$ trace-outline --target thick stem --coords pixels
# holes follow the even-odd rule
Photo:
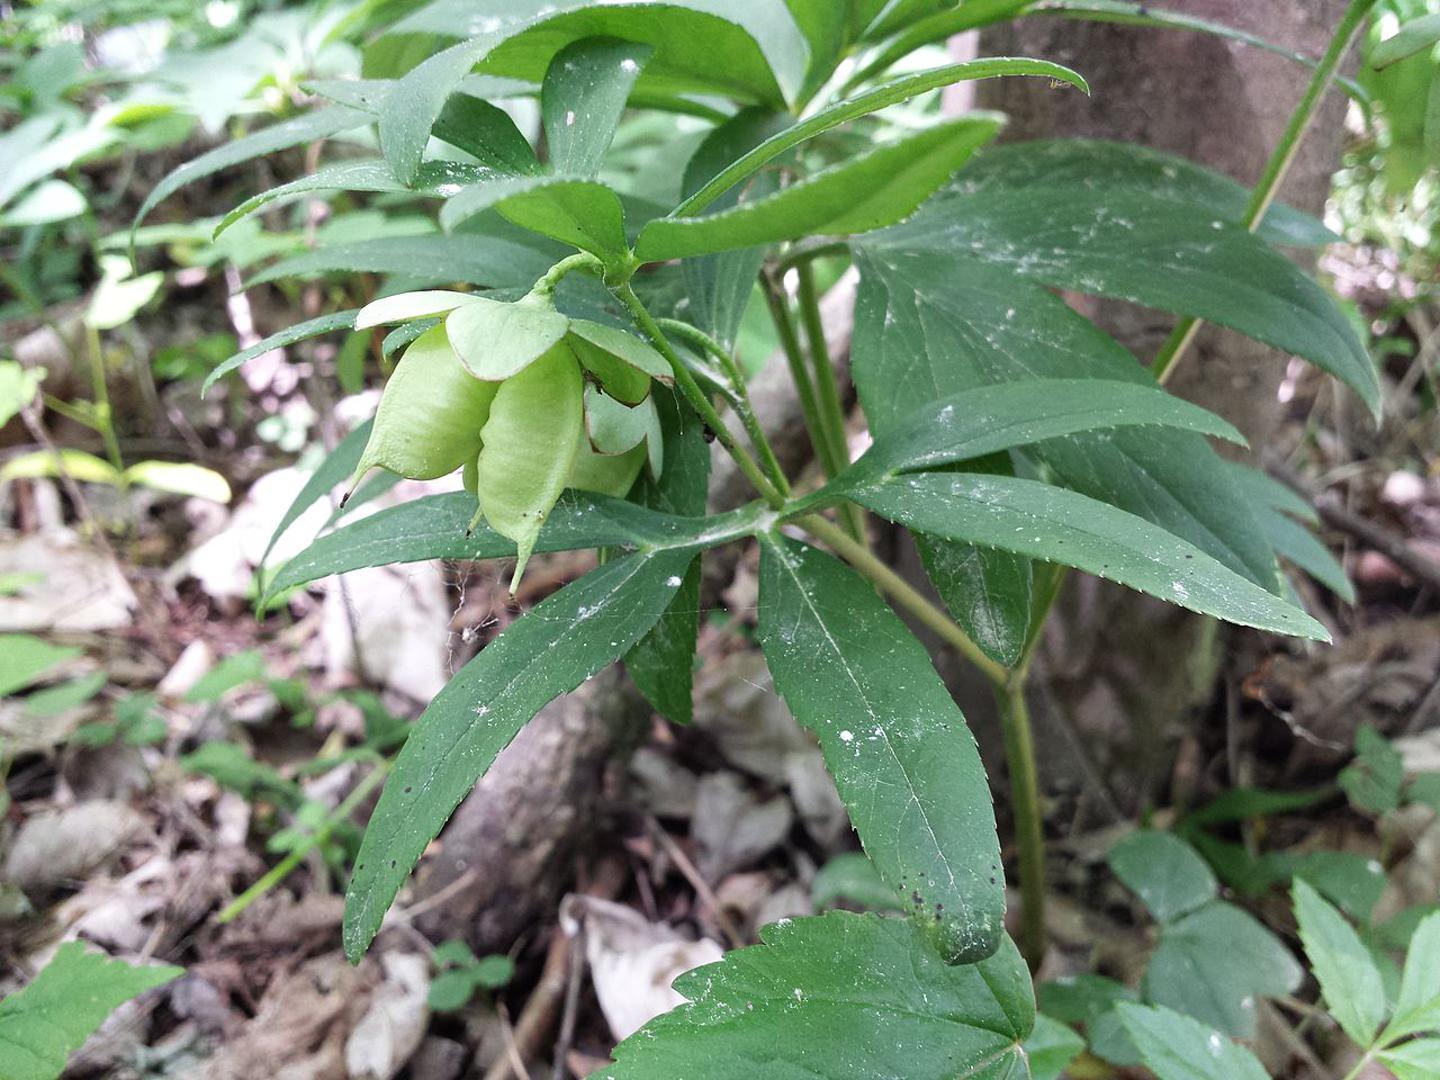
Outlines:
[[[819,515],[808,515],[796,520],[798,524],[828,545],[858,572],[964,656],[996,687],[1004,687],[1008,678],[1007,670],[984,653],[954,620],[920,593],[892,569],[839,526]]]
[[[995,692],[1002,719],[1016,844],[1018,852],[1021,901],[1021,927],[1018,944],[1032,972],[1038,969],[1046,948],[1045,915],[1045,852],[1033,734],[1026,696],[1025,679],[1012,676],[1005,684],[997,684]]]
[[[841,471],[850,464],[848,442],[838,377],[826,343],[812,266],[809,261],[796,266],[799,310],[807,336],[815,383],[819,418],[830,446],[836,469]],[[868,537],[863,510],[854,503],[846,502],[841,507],[842,520],[852,537],[868,547]],[[832,480],[837,473],[828,474]]]
[[[1292,115],[1285,131],[1270,158],[1251,196],[1243,222],[1251,232],[1256,231],[1273,202],[1297,156],[1305,135],[1313,123],[1322,99],[1334,81],[1339,65],[1377,0],[1353,0],[1341,20],[1326,52],[1317,66],[1305,93]],[[1187,317],[1179,322],[1158,353],[1151,369],[1157,380],[1164,385],[1187,351],[1203,324],[1202,320]]]
[[[716,438],[735,461],[737,466],[773,508],[784,506],[785,498],[765,475],[753,458],[736,440],[704,392],[664,335],[652,316],[627,282],[613,288],[612,292],[629,310],[637,325],[669,364],[677,384],[688,401],[715,434]]]

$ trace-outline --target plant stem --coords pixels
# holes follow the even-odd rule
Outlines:
[[[825,475],[833,477],[838,471],[831,447],[820,418],[815,390],[789,309],[788,300],[781,282],[773,272],[766,271],[761,274],[762,287],[797,391],[806,428]]]
[[[532,294],[537,294],[547,298],[552,297],[560,282],[570,273],[578,270],[588,272],[603,277],[605,268],[603,263],[595,256],[587,252],[578,252],[555,263],[535,284],[532,289]]]
[[[98,332],[87,320],[85,326],[87,350],[91,367],[96,427],[100,434],[110,462],[120,476],[121,486],[126,484],[124,473],[125,465],[114,429],[113,416],[108,390],[103,351]]]
[[[1018,668],[1005,683],[996,685],[995,693],[1001,716],[1010,784],[1010,796],[1018,856],[1021,899],[1021,927],[1018,944],[1032,972],[1038,969],[1046,948],[1045,913],[1045,851],[1032,726],[1026,698],[1026,679]]]
[[[338,825],[349,817],[384,778],[389,768],[389,762],[381,759],[372,771],[360,780],[346,797],[326,818],[316,830],[266,873],[223,909],[216,918],[222,924],[232,921],[263,895],[280,883],[312,851],[327,840]]]
[[[662,331],[629,284],[625,282],[612,288],[612,292],[629,310],[637,325],[670,365],[677,384],[691,405],[714,432],[717,439],[734,460],[741,471],[772,507],[777,509],[784,505],[785,499],[751,456],[736,440],[694,377],[677,354]]]
[[[662,318],[655,321],[663,331],[688,340],[698,348],[714,357],[721,365],[736,397],[732,403],[768,475],[782,495],[788,498],[791,493],[791,487],[768,439],[765,435],[754,413],[744,375],[734,356],[712,337],[697,328],[679,320]]]
[[[796,267],[799,309],[808,340],[817,396],[819,419],[830,445],[837,469],[842,470],[850,464],[848,444],[838,376],[826,342],[811,262],[804,262]],[[841,505],[842,520],[854,538],[868,547],[868,537],[863,509],[849,501]]]
[[[920,593],[892,569],[839,526],[819,515],[808,515],[797,519],[797,523],[835,550],[851,567],[869,580],[929,629],[955,648],[998,688],[1003,688],[1009,679],[1007,670],[984,653],[954,620]]]
[[[1315,118],[1320,102],[1333,83],[1339,65],[1377,0],[1352,0],[1330,41],[1329,47],[1317,66],[1305,93],[1295,110],[1259,181],[1253,191],[1242,223],[1250,232],[1256,231],[1274,200],[1297,156],[1304,138]],[[1163,386],[1185,354],[1203,324],[1202,320],[1188,317],[1181,320],[1159,351],[1150,370]]]

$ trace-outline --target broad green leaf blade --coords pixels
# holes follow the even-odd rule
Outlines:
[[[464,796],[521,728],[550,700],[569,691],[622,655],[651,627],[674,593],[669,581],[683,574],[690,555],[676,551],[638,553],[612,561],[552,595],[490,643],[452,679],[417,720],[394,765],[366,831],[347,893],[343,936],[347,956],[356,963],[377,933],[384,915],[413,866]]]
[[[1068,68],[1046,61],[1001,57],[984,59],[949,65],[903,76],[849,99],[838,102],[773,135],[729,163],[684,200],[673,212],[674,217],[694,216],[710,205],[723,193],[758,172],[764,165],[811,138],[856,119],[930,91],[959,82],[1006,76],[1038,76],[1064,82],[1088,93],[1088,87],[1083,78]]]
[[[772,196],[703,217],[666,217],[645,224],[636,246],[636,256],[645,261],[661,261],[778,242],[816,233],[844,234],[865,232],[887,226],[909,215],[959,168],[975,151],[995,137],[1004,121],[995,114],[978,113],[929,127],[802,180]]]
[[[61,945],[52,959],[27,986],[0,1001],[0,1074],[7,1080],[53,1080],[61,1074],[68,1059],[119,1005],[149,990],[165,985],[183,974],[183,969],[166,965],[136,967],[88,950],[82,942],[72,941]]]
[[[1378,1054],[1378,1060],[1392,1072],[1398,1080],[1436,1080],[1440,1075],[1440,1038],[1423,1038],[1406,1043],[1394,1049]]]
[[[1022,144],[995,153],[1019,154],[1031,167],[1029,183],[1015,183],[1016,165],[993,175],[995,166],[962,172],[952,187],[882,241],[914,251],[961,251],[998,272],[1058,288],[1122,299],[1225,326],[1307,360],[1348,384],[1374,411],[1380,406],[1379,384],[1375,366],[1346,316],[1323,290],[1290,261],[1238,223],[1201,204],[1193,205],[1139,186],[1094,186],[1064,173],[1052,182],[1046,166],[1055,152],[1043,144],[1026,158]]]
[[[1146,971],[1142,987],[1145,1001],[1181,1011],[1238,1038],[1254,1037],[1256,1029],[1256,998],[1292,994],[1300,985],[1304,972],[1281,940],[1248,913],[1231,904],[1216,899],[1165,927]]]
[[[1030,1070],[1030,1080],[1058,1080],[1065,1070],[1085,1048],[1085,1040],[1067,1026],[1040,1013],[1036,1018],[1034,1028],[1024,1047]]]
[[[250,360],[267,352],[333,331],[353,329],[357,310],[347,310],[317,317],[288,327],[235,354],[217,366],[207,375],[202,387],[202,396],[218,381]]]
[[[290,202],[312,192],[334,190],[380,193],[408,193],[435,198],[449,197],[466,187],[501,175],[484,166],[444,161],[428,162],[421,166],[411,183],[401,182],[383,160],[376,159],[337,163],[321,167],[314,173],[254,195],[225,215],[216,226],[214,234],[217,238],[234,224],[267,205]]]
[[[1385,1032],[1384,1041],[1388,1042],[1398,1037],[1427,1031],[1440,1033],[1440,914],[1432,914],[1422,921],[1413,936],[1406,956],[1400,991],[1393,1017]]]
[[[406,278],[407,282],[441,284],[462,283],[491,288],[528,288],[557,260],[542,250],[496,237],[462,233],[458,234],[387,237],[327,245],[280,260],[247,279],[245,287],[293,277],[327,273],[374,273]]]
[[[656,623],[624,657],[626,669],[638,689],[660,715],[675,723],[688,724],[693,720],[693,680],[699,625],[699,607],[702,578],[700,557],[694,557],[681,578],[673,597]]]
[[[962,474],[912,474],[851,493],[852,499],[888,519],[930,535],[1013,551],[1040,560],[1071,566],[1198,612],[1241,625],[1325,641],[1330,637],[1321,623],[1233,572],[1190,544],[1140,518],[1074,492],[1023,479]]]
[[[595,177],[609,148],[631,92],[654,48],[616,39],[588,38],[575,41],[556,54],[546,72],[541,91],[542,119],[552,166],[558,174],[587,178]]]
[[[1169,1009],[1122,1003],[1118,1008],[1121,1022],[1137,1047],[1145,1065],[1160,1080],[1269,1080],[1264,1068],[1250,1051],[1196,1020]]]
[[[777,690],[801,723],[813,730],[867,855],[949,963],[972,961],[993,953],[1003,934],[1004,890],[991,796],[973,737],[919,642],[865,581],[827,554],[768,533],[762,537],[759,637]]]
[[[533,149],[508,113],[489,102],[465,92],[450,97],[435,122],[432,132],[434,136],[468,153],[480,163],[502,173],[524,175],[540,171],[540,165]]]
[[[1370,64],[1377,68],[1384,68],[1433,47],[1440,42],[1440,12],[1413,18],[1401,25],[1398,31],[1375,47],[1370,54]]]
[[[625,237],[623,210],[618,196],[608,187],[595,181],[555,176],[540,176],[490,180],[467,188],[450,198],[440,212],[440,223],[449,231],[462,221],[493,208],[516,225],[592,253],[609,264],[622,261],[628,249]]]
[[[964,391],[919,408],[876,440],[873,446],[829,487],[841,492],[887,479],[901,473],[932,469],[1079,432],[1130,426],[1154,425],[1194,431],[1244,443],[1243,437],[1228,423],[1204,409],[1143,384],[1099,379],[1068,379],[1003,383]]]
[[[1287,514],[1311,525],[1319,525],[1319,517],[1311,502],[1294,489],[1271,476],[1263,470],[1251,465],[1238,462],[1227,462],[1227,467],[1241,490],[1256,503]]]
[[[319,539],[277,571],[261,603],[267,604],[283,591],[336,574],[366,567],[440,559],[473,560],[515,557],[515,544],[481,525],[468,535],[466,530],[475,510],[474,498],[463,491],[430,496],[385,509],[344,526]],[[629,503],[596,495],[573,493],[562,497],[547,519],[535,546],[538,552],[641,545],[647,548],[693,551],[743,537],[754,527],[753,509],[709,518],[672,517]]]
[[[341,106],[310,112],[231,141],[180,166],[165,176],[147,195],[132,224],[132,234],[153,208],[182,187],[222,170],[255,158],[346,131],[370,122],[371,118],[363,112]]]
[[[1112,847],[1108,857],[1110,867],[1125,885],[1138,895],[1157,922],[1168,924],[1217,897],[1218,885],[1211,869],[1192,847],[1171,833],[1143,830],[1131,834]]]
[[[1322,993],[1324,1003],[1344,1031],[1361,1047],[1367,1047],[1379,1029],[1386,1011],[1386,997],[1381,976],[1369,953],[1350,924],[1303,879],[1296,879],[1292,890],[1301,939]]]
[[[1030,560],[1006,551],[936,539],[919,532],[913,535],[926,573],[948,610],[986,654],[1006,667],[1017,663],[1022,653],[1030,625],[1032,598],[1032,570]]]
[[[998,272],[957,251],[938,252],[869,246],[893,235],[893,231],[860,239],[861,284],[857,300],[852,369],[867,417],[878,436],[930,401],[970,387],[1026,379],[1092,377],[1156,385],[1133,356],[1049,291]],[[1081,434],[1037,444],[1024,452],[1046,466],[1062,484],[1131,512],[1189,541],[1243,576],[1276,591],[1280,584],[1273,552],[1226,466],[1203,437],[1164,429],[1131,428],[1108,434]]]
[[[1259,520],[1277,555],[1305,572],[1332,591],[1347,603],[1354,604],[1356,599],[1355,590],[1344,568],[1321,541],[1304,525],[1269,507],[1262,507],[1259,513]]]
[[[368,442],[374,420],[367,420],[358,426],[341,441],[307,480],[280,520],[270,538],[260,560],[260,572],[283,535],[308,509],[351,476]]]
[[[839,911],[772,924],[761,931],[762,944],[730,952],[722,961],[683,975],[675,986],[690,1002],[658,1017],[616,1049],[616,1064],[596,1073],[597,1080],[754,1080],[760,1077],[824,1078],[828,1080],[874,1080],[879,1077],[903,1077],[907,1080],[999,1080],[1027,1075],[1021,1048],[1035,1021],[1028,974],[1015,946],[1005,938],[994,956],[975,965],[951,966],[943,963],[923,934],[908,921]]]
[[[446,331],[452,346],[467,370],[478,379],[499,382],[517,374],[539,359],[562,340],[569,328],[569,319],[547,305],[531,303],[501,303],[477,297],[471,302],[452,310],[446,318]]]
[[[1401,752],[1368,723],[1361,726],[1355,736],[1356,759],[1341,771],[1338,778],[1339,785],[1354,806],[1375,815],[1392,812],[1399,807],[1404,779],[1404,764]]]
[[[9,695],[30,685],[46,672],[64,662],[79,656],[82,652],[80,648],[54,645],[35,635],[17,634],[0,634],[0,696]]]

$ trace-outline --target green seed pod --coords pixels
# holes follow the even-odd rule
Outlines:
[[[629,405],[637,405],[649,395],[652,378],[668,384],[673,381],[673,375],[665,359],[646,343],[625,331],[583,319],[571,319],[569,325],[568,341],[587,370],[598,379],[610,396]]]
[[[570,320],[555,310],[549,302],[533,295],[515,303],[504,303],[483,299],[476,299],[452,311],[446,320],[451,342],[465,367],[478,379],[501,381],[517,374],[544,355],[566,336]]]
[[[613,398],[596,386],[586,387],[585,402],[585,423],[590,445],[596,453],[603,455],[625,454],[643,444],[647,445],[653,475],[658,479],[663,466],[663,439],[658,414],[653,399],[648,397],[638,405],[631,407]]]
[[[497,386],[476,379],[462,367],[450,345],[443,326],[434,327],[415,340],[403,355],[383,391],[372,432],[352,480],[351,490],[370,469],[378,466],[410,479],[427,480],[447,475],[476,457],[481,448],[481,431],[488,419]]]
[[[628,494],[646,460],[645,446],[639,444],[620,455],[606,455],[595,452],[588,437],[582,436],[567,487],[621,498]]]
[[[517,543],[517,565],[510,589],[516,589],[541,527],[569,480],[583,435],[583,376],[573,351],[562,343],[499,385],[482,435],[483,445],[476,465],[476,486],[481,511],[491,528]]]

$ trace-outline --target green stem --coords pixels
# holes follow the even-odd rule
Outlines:
[[[734,394],[733,406],[742,423],[753,446],[759,454],[766,472],[781,494],[788,498],[791,493],[791,487],[769,441],[755,416],[744,375],[734,356],[712,337],[694,326],[675,319],[660,318],[655,321],[663,331],[687,340],[693,345],[716,359],[724,371]]]
[[[100,434],[109,460],[124,484],[124,461],[114,428],[113,414],[108,392],[108,386],[104,364],[104,357],[98,331],[86,321],[86,341],[92,376],[93,393],[95,400],[95,425]]]
[[[804,420],[812,445],[826,475],[837,475],[836,464],[821,421],[815,390],[789,309],[788,300],[778,277],[769,271],[761,274],[762,286],[798,396]]]
[[[1352,0],[1315,71],[1304,95],[1292,115],[1286,130],[1271,156],[1259,181],[1253,191],[1242,223],[1252,232],[1256,231],[1276,197],[1297,156],[1304,138],[1315,118],[1320,102],[1333,83],[1338,67],[1377,0]],[[1181,320],[1159,351],[1151,369],[1157,380],[1164,385],[1187,351],[1203,324],[1202,320],[1189,317]]]
[[[819,419],[830,445],[836,468],[841,471],[850,464],[848,444],[838,376],[826,342],[812,266],[808,261],[795,267],[798,280],[797,298],[799,309],[808,340],[817,396]],[[853,537],[868,547],[868,538],[863,510],[851,501],[842,506],[843,521]],[[839,473],[828,474],[832,480]]]
[[[1008,671],[984,653],[954,620],[930,601],[869,550],[851,537],[846,530],[820,515],[806,515],[795,522],[829,546],[857,571],[973,664],[997,688],[1004,687],[1008,679]]]
[[[563,279],[569,274],[576,271],[588,272],[603,278],[605,271],[604,265],[599,258],[587,252],[579,252],[561,260],[555,264],[536,282],[531,291],[533,295],[541,296],[547,299],[552,298],[555,290]]]
[[[1021,926],[1018,944],[1032,972],[1038,969],[1046,948],[1045,913],[1045,851],[1032,726],[1026,696],[1025,678],[1016,670],[1006,682],[994,688],[1001,715],[1010,783],[1010,795],[1019,865],[1019,880],[1021,896]]]
[[[760,468],[751,455],[736,440],[694,377],[677,354],[652,316],[627,282],[612,288],[613,294],[626,305],[637,325],[669,364],[677,384],[689,402],[715,434],[716,438],[735,461],[740,470],[773,508],[784,506],[785,498]]]
[[[316,830],[272,868],[223,909],[217,917],[219,923],[231,922],[258,899],[285,879],[311,851],[328,840],[335,828],[349,817],[384,778],[388,771],[389,763],[383,760],[378,762],[373,770],[360,780],[346,797],[326,818]]]

